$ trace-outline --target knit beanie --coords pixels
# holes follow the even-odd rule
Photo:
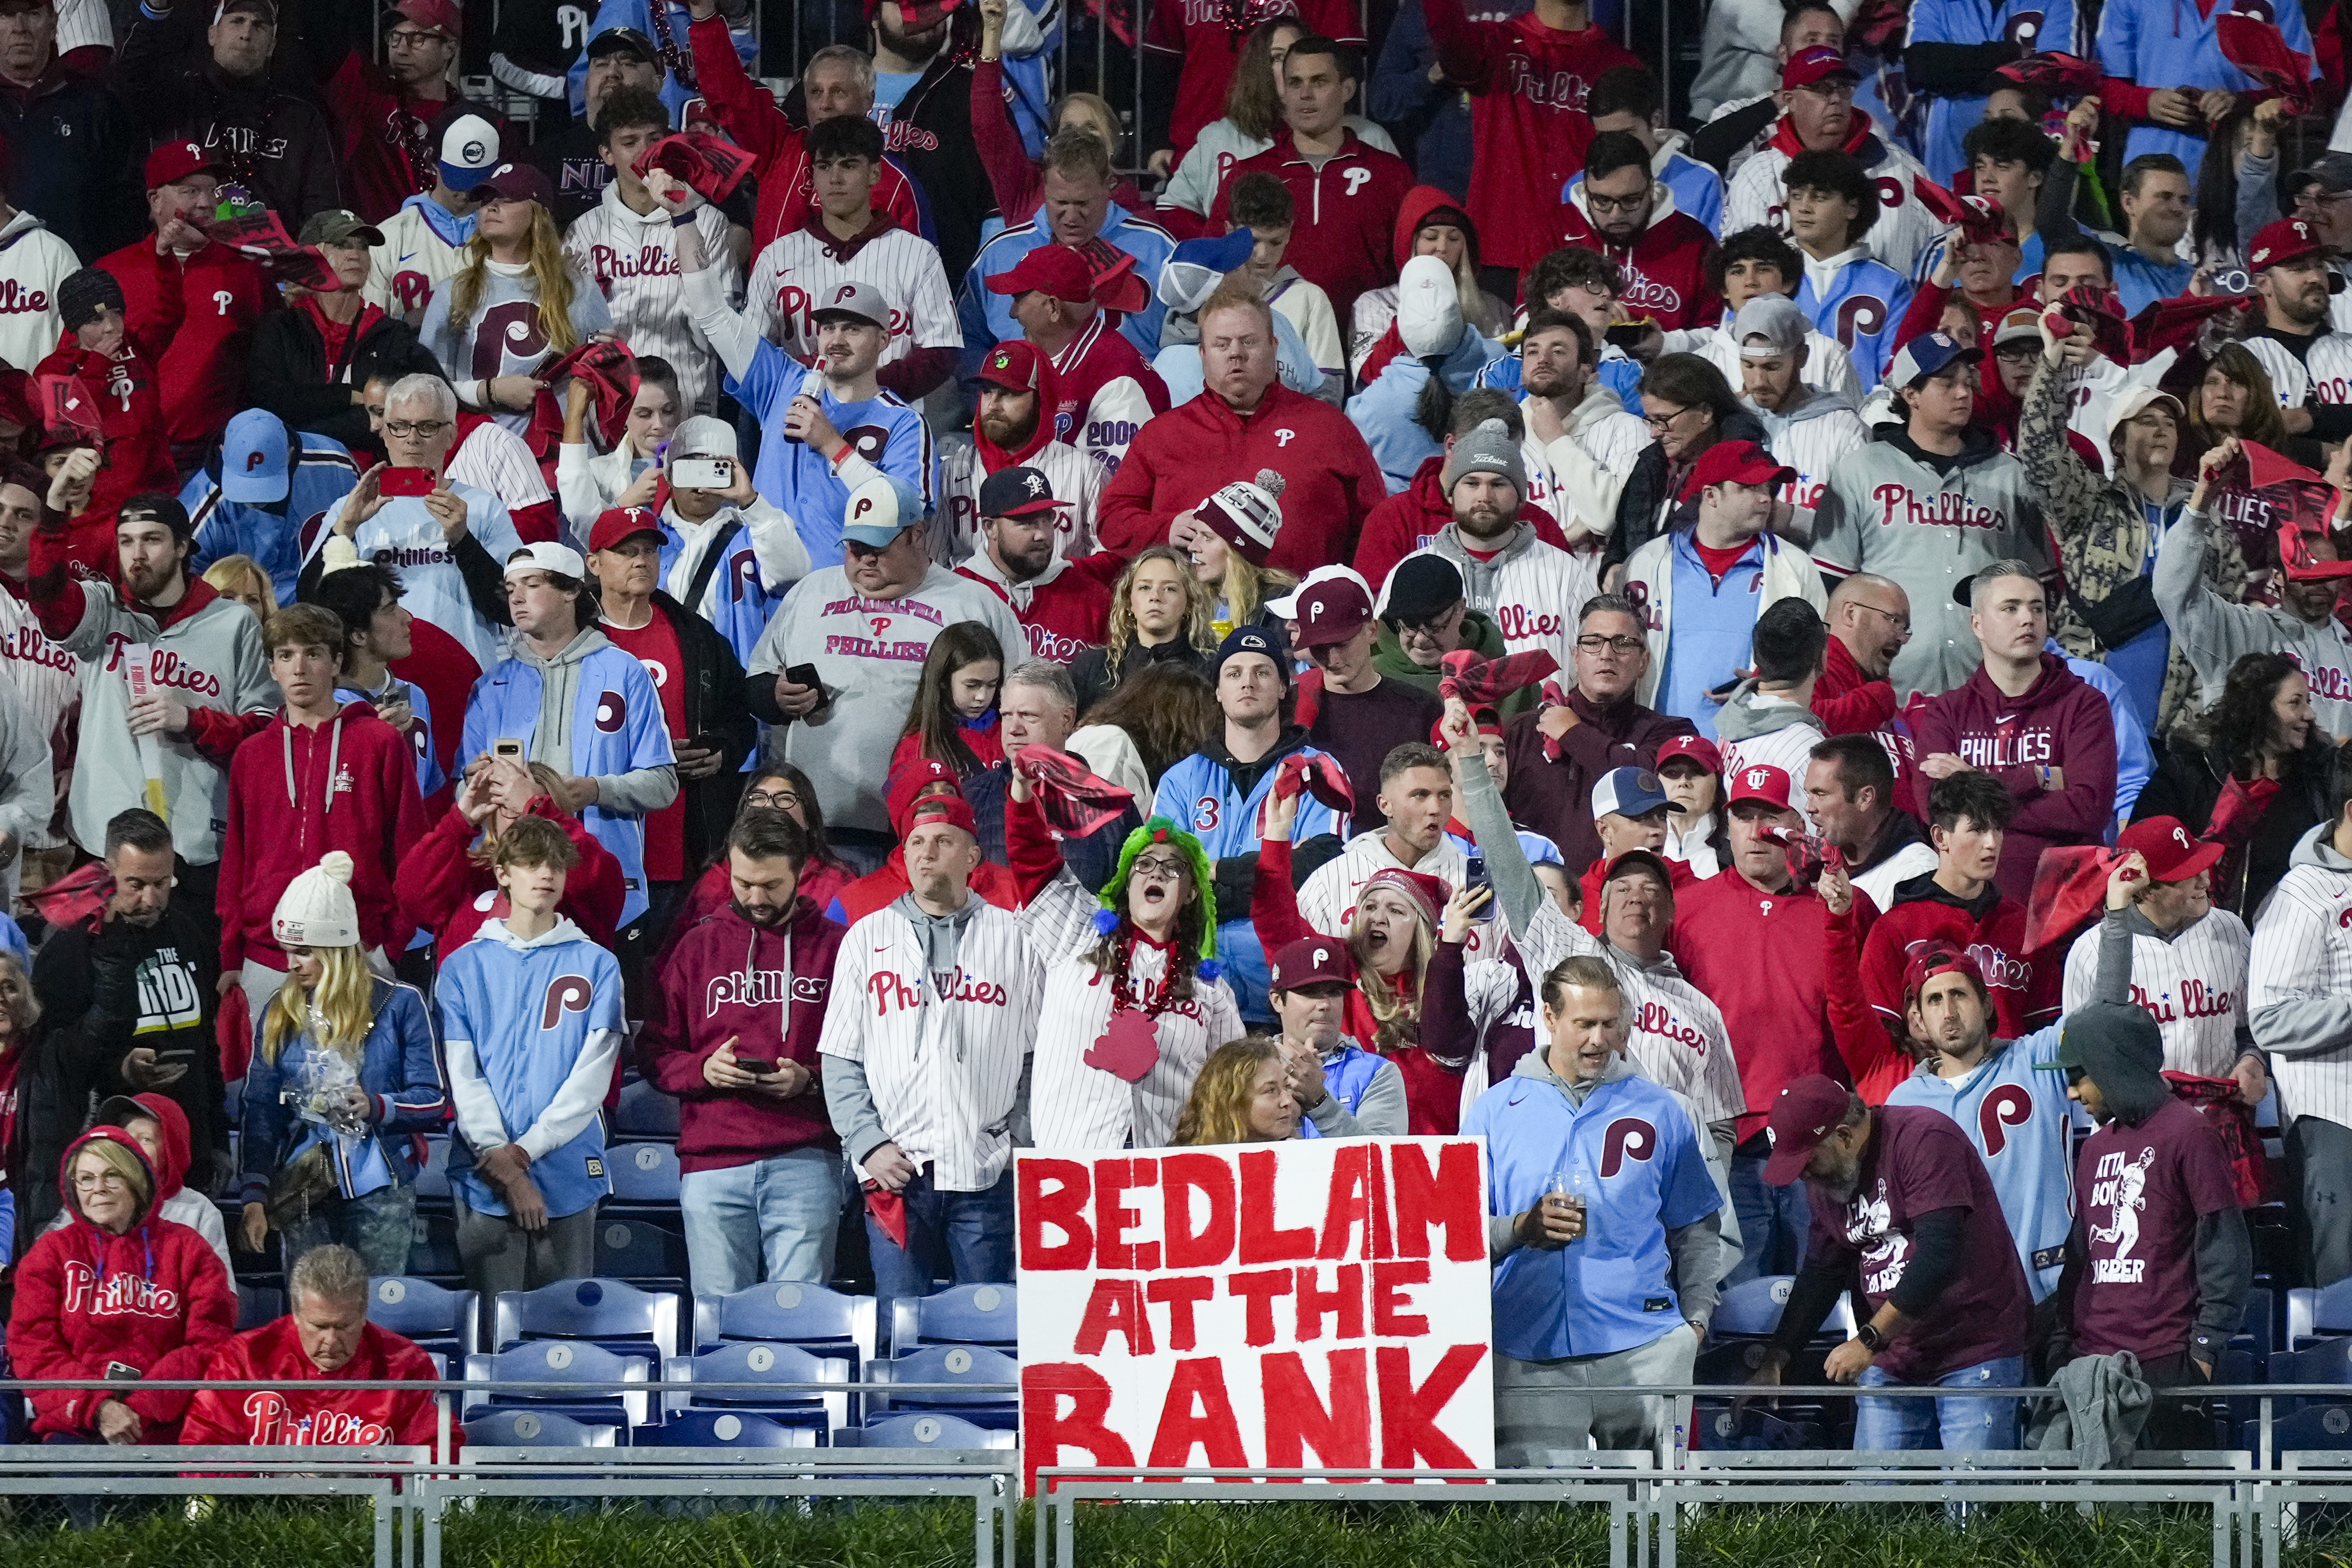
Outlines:
[[[280,945],[311,947],[356,946],[360,942],[355,904],[349,884],[354,868],[352,857],[342,851],[331,851],[323,857],[319,865],[294,876],[278,903],[272,920],[272,938]]]
[[[1521,446],[1500,419],[1488,419],[1468,433],[1457,438],[1441,470],[1441,486],[1449,497],[1456,482],[1466,474],[1486,473],[1498,476],[1508,481],[1523,499],[1528,490]]]
[[[1196,507],[1196,517],[1223,540],[1229,548],[1256,566],[1265,566],[1283,521],[1278,500],[1286,485],[1283,475],[1268,467],[1257,471],[1254,481],[1234,481],[1220,488]]]
[[[70,332],[91,321],[102,308],[110,306],[119,312],[126,311],[125,297],[120,282],[110,273],[99,267],[85,267],[68,276],[57,287],[57,299],[62,327]]]

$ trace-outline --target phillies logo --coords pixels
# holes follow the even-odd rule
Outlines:
[[[607,690],[601,694],[595,715],[595,725],[599,731],[609,734],[617,732],[625,725],[628,715],[626,700],[620,693]]]
[[[1877,333],[1885,327],[1889,319],[1889,310],[1885,302],[1874,297],[1857,295],[1841,303],[1835,317],[1836,336],[1842,347],[1852,350],[1858,339]]]
[[[242,1408],[250,1422],[248,1443],[255,1446],[380,1446],[392,1440],[390,1427],[347,1412],[331,1409],[294,1414],[282,1395],[273,1391],[256,1391],[248,1396]]]
[[[544,994],[541,1025],[541,1030],[551,1030],[557,1027],[562,1014],[567,1011],[585,1013],[593,999],[593,988],[587,977],[578,975],[565,975],[550,983]]]
[[[2043,29],[2044,15],[2038,11],[2023,11],[2010,17],[2004,29],[2004,40],[2016,46],[2024,53],[2033,53],[2037,47],[2036,41]]]
[[[758,598],[764,591],[760,577],[757,558],[747,551],[737,556],[730,563],[729,573],[730,597],[731,602],[740,603],[748,598]]]
[[[46,290],[27,287],[16,279],[0,280],[0,314],[44,314],[50,308],[50,297]]]
[[[1664,313],[1678,312],[1683,307],[1683,298],[1678,289],[1635,271],[1626,278],[1626,288],[1620,297],[1629,307]]]
[[[1065,635],[1041,624],[1033,622],[1023,625],[1034,656],[1066,664],[1091,645],[1082,639]]]
[[[886,428],[876,425],[863,425],[842,433],[843,438],[859,455],[878,465],[881,462],[889,444],[890,433]]]
[[[2004,509],[1986,506],[1957,492],[1940,492],[1922,498],[1905,485],[1890,483],[1874,486],[1871,495],[1881,508],[1881,526],[1891,526],[1899,519],[1920,526],[1947,526],[2000,531],[2010,527]]]
[[[1523,54],[1514,53],[1506,61],[1509,93],[1554,109],[1582,111],[1591,85],[1573,71],[1539,72],[1534,62]]]
[[[219,678],[186,662],[175,651],[158,648],[152,654],[150,680],[153,685],[179,689],[199,695],[219,697],[224,690]],[[110,652],[106,667],[110,673],[119,667],[122,652],[132,641],[122,633],[109,633]]]
[[[127,1314],[176,1321],[182,1312],[180,1293],[142,1277],[118,1272],[109,1275],[100,1285],[94,1270],[87,1263],[70,1260],[66,1266],[63,1315],[103,1316]]]
[[[1989,987],[2023,990],[2030,985],[2034,971],[2032,963],[2014,956],[1987,944],[1978,943],[1968,948],[1969,956],[1976,961]]]
[[[423,273],[411,270],[396,272],[392,281],[391,291],[397,299],[403,314],[420,309],[429,303],[432,291],[432,281]]]
[[[2002,1084],[1990,1092],[1979,1110],[1979,1128],[1985,1155],[1988,1158],[2000,1155],[2008,1143],[2006,1128],[2024,1125],[2032,1114],[2032,1100],[2025,1089],[2016,1084]]]
[[[1534,612],[1520,603],[1496,606],[1494,617],[1502,636],[1507,643],[1559,636],[1566,631],[1564,617]]]
[[[1639,1032],[1685,1046],[1702,1058],[1706,1054],[1707,1041],[1702,1031],[1678,1019],[1672,1010],[1661,1003],[1654,1000],[1643,1002],[1635,1011],[1633,1027]]]
[[[244,463],[244,471],[248,475],[262,467],[267,461],[268,455],[263,450],[257,449],[247,452]]]
[[[1286,447],[1296,436],[1296,432],[1288,428],[1277,428],[1275,433],[1278,447]]]
[[[1346,170],[1343,176],[1345,184],[1344,196],[1352,197],[1371,179],[1371,171],[1368,168],[1358,166]]]
[[[1656,1132],[1651,1123],[1636,1118],[1626,1117],[1612,1122],[1605,1131],[1600,1174],[1602,1180],[1616,1176],[1627,1159],[1648,1163],[1658,1146]]]

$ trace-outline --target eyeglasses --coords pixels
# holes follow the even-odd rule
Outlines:
[[[421,48],[431,43],[447,42],[440,33],[415,29],[396,29],[383,36],[387,49],[397,51]]]
[[[93,1175],[78,1173],[72,1179],[73,1189],[79,1192],[127,1189],[128,1184],[125,1177],[118,1172],[109,1171]]]
[[[1184,869],[1184,862],[1173,857],[1160,856],[1139,857],[1132,863],[1131,875],[1157,882],[1176,880]]]
[[[1855,86],[1853,82],[1838,78],[1831,78],[1804,86],[1797,90],[1806,91],[1834,101],[1850,101],[1854,95]]]
[[[1693,404],[1661,413],[1643,413],[1644,422],[1653,433],[1661,433],[1669,428],[1675,420],[1691,412]]]
[[[748,791],[744,799],[745,805],[756,809],[788,810],[800,806],[800,798],[793,791]]]
[[[1912,623],[1908,614],[1897,614],[1864,601],[1853,601],[1855,608],[1867,611],[1885,618],[1895,629],[1907,637],[1910,633]]]
[[[384,428],[387,434],[399,439],[427,439],[450,427],[451,421],[427,421],[424,422],[386,420]]]
[[[1652,195],[1647,192],[1623,198],[1607,197],[1591,192],[1588,184],[1586,198],[1587,206],[1596,215],[1613,213],[1630,214],[1636,214],[1649,204]]]
[[[1576,647],[1580,652],[1597,655],[1605,652],[1623,655],[1630,655],[1639,652],[1645,646],[1643,639],[1630,635],[1612,637],[1596,634],[1586,634],[1576,639]]]
[[[2029,361],[2037,357],[2042,352],[2040,343],[2032,340],[2019,340],[1997,346],[1994,350],[1996,360],[2019,361]]]

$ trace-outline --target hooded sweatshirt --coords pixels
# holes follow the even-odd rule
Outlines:
[[[1795,527],[1802,537],[1811,538],[1812,515],[1835,464],[1867,443],[1870,434],[1860,415],[1858,401],[1848,392],[1814,389],[1800,382],[1797,403],[1781,413],[1749,404],[1765,428],[1767,450],[1777,462],[1794,470],[1796,476],[1778,493],[1798,511]]]
[[[1427,457],[1443,455],[1443,444],[1415,419],[1415,411],[1433,374],[1439,376],[1454,398],[1470,391],[1480,370],[1507,352],[1502,345],[1461,324],[1452,345],[1444,354],[1417,359],[1409,350],[1392,355],[1374,371],[1368,366],[1368,383],[1345,403],[1348,415],[1379,462],[1390,494],[1405,489]]]
[[[1460,228],[1467,245],[1466,263],[1474,278],[1478,271],[1480,250],[1476,227],[1454,193],[1425,183],[1409,190],[1396,213],[1390,253],[1394,268],[1400,269],[1414,254],[1419,230],[1434,222]],[[1399,301],[1398,287],[1393,283],[1359,295],[1349,323],[1349,373],[1357,382],[1377,373],[1377,368],[1366,369],[1366,359],[1395,321]],[[1482,289],[1483,315],[1471,323],[1490,335],[1500,331],[1512,317],[1508,305]],[[1376,145],[1380,144],[1357,125],[1358,133]]]
[[[320,1372],[303,1348],[291,1314],[228,1339],[214,1354],[202,1375],[223,1382],[287,1379],[294,1385],[263,1391],[197,1390],[190,1405],[180,1440],[190,1446],[432,1446],[438,1431],[436,1396],[429,1389],[344,1389],[346,1383],[403,1380],[428,1384],[439,1375],[429,1354],[404,1336],[366,1322],[351,1359],[331,1372]],[[452,1450],[462,1447],[463,1425],[452,1422]]]
[[[121,283],[131,316],[171,310],[170,300],[184,300],[181,323],[154,363],[169,440],[177,450],[218,439],[230,418],[238,411],[244,364],[257,325],[278,298],[259,264],[231,245],[211,242],[184,257],[159,255],[152,236],[144,236],[97,262]]]
[[[1996,1038],[2016,1039],[2055,1019],[2060,1006],[2062,959],[2057,954],[2024,952],[2024,905],[2003,895],[1998,884],[1989,884],[1974,898],[1965,900],[1943,888],[1931,871],[1895,885],[1894,902],[1874,923],[1862,948],[1862,981],[1866,1000],[1899,1040],[1907,1035],[1904,980],[1910,955],[1929,946],[1945,946],[1968,955],[1977,963],[1993,999]]]
[[[2104,695],[2068,669],[2062,656],[2041,653],[2041,674],[2015,698],[2003,694],[1981,666],[1962,686],[1929,702],[1914,724],[1920,756],[1957,754],[1965,767],[1990,774],[2008,790],[2019,806],[2004,839],[1996,878],[2005,894],[2021,904],[2030,897],[2042,852],[2056,845],[2098,843],[2116,813],[2117,768],[2114,720]],[[2063,769],[2063,789],[2044,789],[2040,769]]]
[[[1916,194],[1916,184],[1928,179],[1918,161],[1876,133],[1871,116],[1858,109],[1853,110],[1848,135],[1838,150],[1854,158],[1872,178],[1880,196],[1880,214],[1871,231],[1873,252],[1897,274],[1908,277],[1921,252],[1944,232],[1945,225],[1932,216]],[[1778,120],[1765,147],[1740,165],[1727,189],[1722,233],[1732,234],[1762,224],[1785,234],[1787,196],[1783,178],[1790,161],[1804,149],[1786,114]]]
[[[2322,821],[2304,834],[2255,926],[2248,967],[2248,1009],[2255,1044],[2269,1054],[2284,1120],[2311,1115],[2352,1127],[2352,931],[2341,924],[2340,912],[2352,904],[2352,862],[2336,849],[2333,822]]]
[[[1793,792],[1801,791],[1812,748],[1825,735],[1811,709],[1780,694],[1766,694],[1753,678],[1740,680],[1717,717],[1716,737],[1721,744],[1727,780],[1744,768],[1761,766],[1777,767],[1789,776]]]
[[[1877,258],[1869,242],[1859,241],[1844,250],[1820,259],[1800,249],[1803,277],[1794,302],[1817,330],[1845,344],[1856,373],[1865,385],[1875,386],[1883,380],[1899,340],[1898,329],[1911,304],[1912,286],[1906,277]]]
[[[822,1068],[816,1048],[829,998],[835,955],[846,931],[803,895],[779,927],[757,926],[730,902],[713,909],[676,939],[659,974],[660,1005],[651,1010],[637,1044],[646,1078],[680,1101],[679,1164],[685,1172],[740,1166],[802,1147],[838,1148],[820,1089],[786,1101],[756,1092],[715,1089],[704,1077],[704,1064],[721,1044],[733,1038],[738,1056],[798,1062],[814,1075]]]
[[[58,344],[61,334],[56,287],[80,267],[71,246],[46,227],[41,218],[29,212],[16,211],[0,226],[0,361],[27,373]]]
[[[1411,165],[1394,152],[1367,144],[1352,131],[1343,131],[1341,149],[1326,157],[1300,153],[1286,125],[1278,130],[1272,146],[1235,164],[1211,211],[1212,230],[1223,225],[1233,180],[1246,173],[1265,172],[1281,181],[1292,196],[1296,217],[1286,259],[1302,277],[1325,290],[1336,318],[1351,319],[1357,296],[1396,280],[1391,233],[1397,212],[1416,181]]]
[[[401,918],[435,937],[438,963],[446,964],[490,919],[503,919],[510,906],[489,865],[470,853],[482,831],[453,806],[437,818],[401,868],[400,898]],[[611,946],[625,894],[620,862],[580,820],[563,811],[551,798],[541,796],[530,801],[526,811],[557,822],[583,858],[569,874],[560,913],[578,925],[597,946]]]
[[[132,1097],[114,1097],[99,1107],[97,1124],[125,1126],[142,1117],[155,1121],[159,1129],[161,1166],[154,1171],[158,1183],[157,1218],[188,1227],[202,1236],[233,1278],[234,1270],[221,1210],[208,1197],[187,1188],[181,1175],[188,1166],[189,1135],[187,1115],[177,1103],[165,1095],[151,1092]],[[76,1221],[73,1211],[61,1208],[46,1228],[50,1231],[62,1230]]]
[[[1405,556],[1427,549],[1454,519],[1451,500],[1442,483],[1445,456],[1441,451],[1423,458],[1408,486],[1380,503],[1366,519],[1356,548],[1353,568],[1378,592],[1384,594],[1390,572]],[[1568,546],[1558,521],[1549,509],[1523,497],[1517,518],[1533,526],[1541,541],[1564,550]]]
[[[1530,521],[1514,520],[1498,546],[1474,545],[1452,521],[1438,531],[1426,552],[1450,560],[1462,574],[1468,607],[1493,618],[1509,653],[1550,653],[1562,670],[1572,669],[1577,609],[1600,591],[1587,560],[1543,539]],[[1387,585],[1383,582],[1377,610],[1386,611]]]
[[[1673,191],[1662,182],[1652,183],[1652,213],[1648,224],[1622,246],[1609,238],[1593,223],[1580,174],[1563,190],[1563,244],[1599,252],[1618,267],[1624,282],[1617,298],[1631,311],[1652,318],[1664,330],[1682,330],[1718,320],[1725,306],[1708,275],[1715,246],[1714,236],[1700,222],[1678,209]]]
[[[154,1179],[136,1143],[120,1128],[100,1125],[68,1145],[58,1179],[76,1218],[65,1229],[42,1235],[16,1270],[16,1299],[8,1327],[7,1344],[13,1375],[27,1379],[103,1378],[108,1385],[29,1395],[36,1434],[91,1437],[100,1405],[118,1397],[141,1418],[142,1445],[174,1444],[190,1391],[126,1389],[142,1381],[201,1378],[213,1353],[233,1332],[238,1308],[228,1273],[200,1234],[154,1214]],[[113,1235],[81,1217],[68,1174],[80,1149],[98,1139],[119,1145],[138,1160],[149,1190],[126,1232]]]

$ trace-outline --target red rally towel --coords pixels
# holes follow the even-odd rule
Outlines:
[[[2233,1078],[2213,1078],[2168,1071],[2162,1073],[2176,1097],[2190,1104],[2220,1135],[2229,1157],[2237,1197],[2242,1208],[2252,1208],[2279,1196],[2253,1118],[2253,1109],[2236,1097],[2239,1086]]]
[[[1066,838],[1083,838],[1116,820],[1135,801],[1131,791],[1094,775],[1077,757],[1041,745],[1023,746],[1013,756],[1013,766],[1030,781],[1048,825]]]
[[[113,879],[103,862],[93,861],[45,885],[39,892],[28,895],[28,901],[49,925],[61,929],[79,925],[91,934],[97,933],[114,890]]]
[[[2024,945],[2027,953],[2035,953],[2073,935],[2077,929],[2098,915],[2105,904],[2106,878],[2123,857],[2118,852],[2094,845],[2045,848],[2038,863],[2027,911]]]
[[[903,1249],[907,1243],[907,1220],[905,1201],[902,1195],[886,1190],[876,1181],[868,1177],[861,1186],[867,1213],[884,1230],[893,1242]]]
[[[1339,815],[1344,822],[1355,810],[1355,800],[1350,784],[1334,759],[1326,755],[1293,753],[1280,763],[1267,801],[1292,798],[1304,789]],[[1259,828],[1263,831],[1264,813],[1261,810]]]
[[[691,131],[667,136],[653,144],[633,163],[633,171],[641,177],[653,167],[661,168],[683,183],[714,207],[725,202],[751,169],[752,155],[716,137]]]
[[[2097,63],[2065,52],[2049,51],[2027,56],[1999,68],[1995,74],[2018,85],[2039,88],[2058,98],[2079,98],[2098,92],[2105,73]]]
[[[542,365],[533,376],[541,385],[551,389],[567,377],[586,380],[593,390],[593,413],[608,445],[617,444],[640,384],[636,361],[624,342],[593,340]]]
[[[2244,12],[2231,12],[2215,18],[2216,43],[2222,55],[2286,103],[2289,115],[2302,115],[2313,106],[2312,57],[2288,47],[2276,23]]]
[[[1442,662],[1446,674],[1440,678],[1439,692],[1444,699],[1460,699],[1472,708],[1496,706],[1520,690],[1548,679],[1560,670],[1556,657],[1548,651],[1535,650],[1509,654],[1498,660],[1483,660],[1472,650],[1460,650],[1445,655]]]
[[[248,1003],[242,986],[235,986],[220,999],[216,1019],[216,1032],[223,1082],[234,1082],[245,1077],[249,1069],[254,1036]]]

